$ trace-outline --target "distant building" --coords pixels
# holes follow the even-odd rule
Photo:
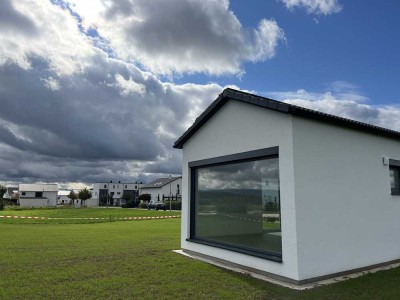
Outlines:
[[[151,194],[151,200],[162,201],[170,196],[176,198],[180,198],[181,196],[182,177],[170,177],[172,178],[166,177],[168,178],[160,178],[153,181],[147,184],[142,186],[140,190],[140,194]]]
[[[92,191],[92,198],[86,201],[88,202],[86,203],[93,202],[93,207],[96,202],[96,206],[120,206],[124,204],[126,199],[123,199],[122,195],[129,195],[133,199],[137,199],[139,194],[139,190],[143,183],[121,183],[120,181],[116,182],[110,182],[94,183]]]
[[[19,184],[19,198],[20,198],[19,202],[21,207],[49,207],[56,206],[57,202],[58,187],[57,184]]]
[[[8,186],[6,192],[3,196],[4,199],[14,200],[18,200],[18,187],[16,186]]]
[[[58,191],[57,200],[57,205],[62,205],[69,204],[71,203],[71,199],[67,196],[69,196],[71,192],[71,190],[60,190]]]

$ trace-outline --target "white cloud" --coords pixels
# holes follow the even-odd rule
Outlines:
[[[308,13],[312,14],[321,15],[327,15],[341,11],[342,7],[342,5],[337,1],[339,0],[281,0],[279,1],[283,2],[288,9],[293,9],[297,7],[301,7],[306,9]]]
[[[42,78],[43,83],[44,81],[44,86],[48,88],[53,91],[59,90],[61,87],[59,81],[50,76],[51,77],[46,78]]]
[[[116,74],[115,77],[115,82],[116,86],[120,88],[120,94],[123,96],[127,96],[135,94],[135,93],[143,96],[146,91],[146,87],[142,84],[140,84],[136,83],[130,76],[127,80],[120,74]]]
[[[139,177],[143,182],[165,173],[176,174],[181,172],[181,152],[172,149],[173,143],[224,88],[216,84],[177,84],[164,82],[151,73],[143,71],[132,63],[112,58],[93,44],[93,40],[80,31],[77,21],[70,13],[46,1],[5,1],[0,2],[0,8],[4,8],[14,18],[2,18],[0,29],[0,119],[0,177],[8,181],[89,182],[104,180],[131,180]],[[32,29],[24,32],[27,23]]]
[[[104,39],[108,41],[114,52],[120,58],[134,62],[154,73],[167,75],[202,72],[215,75],[226,74],[239,74],[243,71],[241,67],[243,62],[255,62],[267,60],[275,55],[277,47],[284,39],[284,32],[275,21],[264,19],[260,21],[258,28],[244,28],[230,9],[228,0],[206,0],[202,1],[192,0],[134,0],[102,1],[98,9],[94,10],[76,0],[69,0],[73,8],[81,16],[86,27],[94,27]]]
[[[26,70],[32,68],[32,60],[39,58],[44,58],[49,65],[49,69],[58,75],[69,75],[77,72],[81,72],[86,64],[89,57],[95,54],[94,50],[91,46],[91,40],[84,35],[78,30],[76,19],[70,14],[46,0],[28,0],[20,1],[2,0],[0,7],[7,6],[11,14],[17,14],[26,22],[30,24],[29,26],[20,26],[11,18],[7,23],[3,30],[0,30],[0,65],[8,62],[15,63]]]
[[[348,98],[342,93],[337,93],[334,91],[330,91],[323,93],[313,93],[302,90],[290,92],[278,92],[266,93],[269,97],[296,105],[323,112],[355,120],[398,131],[400,131],[400,107],[395,105],[377,106],[361,103],[360,104],[359,99],[368,100],[365,96],[354,93],[350,94]]]

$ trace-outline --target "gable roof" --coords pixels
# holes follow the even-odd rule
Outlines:
[[[168,178],[160,178],[153,181],[147,184],[142,186],[141,188],[143,189],[150,188],[160,188],[182,177],[180,177],[180,176],[178,177],[171,177],[171,180],[168,176]]]
[[[228,101],[231,100],[239,101],[281,113],[289,114],[323,122],[332,124],[357,130],[370,133],[388,137],[400,140],[400,132],[365,123],[325,113],[298,106],[259,96],[233,89],[228,88],[223,91],[213,103],[199,116],[188,130],[174,143],[173,148],[182,149],[185,142],[204,124]]]

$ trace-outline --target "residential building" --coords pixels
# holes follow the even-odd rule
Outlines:
[[[176,199],[181,197],[182,177],[181,176],[177,177],[173,177],[161,178],[154,180],[151,182],[142,186],[140,190],[140,194],[151,194],[151,200],[162,201],[166,198],[170,197],[170,196]]]
[[[57,184],[19,184],[19,202],[21,207],[52,207],[56,206],[57,202],[58,187]]]
[[[70,204],[71,202],[71,198],[70,200],[69,196],[72,190],[60,190],[58,191],[57,200],[57,205],[63,205]]]
[[[121,198],[124,194],[129,195],[134,199],[138,199],[137,198],[139,194],[139,190],[142,184],[137,182],[133,183],[122,183],[121,181],[115,182],[109,181],[111,182],[94,183],[92,193],[92,198],[86,202],[92,201],[90,200],[96,201],[96,204],[102,206],[120,206],[124,204],[126,199]]]
[[[379,266],[400,262],[400,132],[395,131],[323,113],[227,88],[196,120],[192,126],[175,142],[174,147],[183,150],[181,249],[196,258],[210,260],[217,264],[295,284],[303,284]]]
[[[13,200],[18,200],[18,186],[8,186],[6,191],[4,195],[3,196],[4,199]]]

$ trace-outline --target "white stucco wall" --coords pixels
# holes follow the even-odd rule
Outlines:
[[[68,196],[64,195],[58,195],[57,198],[57,204],[59,205],[64,204],[68,204],[72,201],[71,200]]]
[[[24,196],[20,196],[20,198],[19,202],[21,207],[41,207],[56,206],[57,202],[57,191],[52,192],[48,192],[44,191],[43,193],[43,197],[41,198],[35,198],[35,192],[33,192],[25,191],[25,195]]]
[[[389,167],[382,164],[382,157],[400,160],[400,142],[386,138],[296,117],[293,117],[294,157],[297,233],[299,272],[299,278],[304,279],[367,266],[400,258],[400,196],[391,196],[389,174]]]
[[[89,199],[88,198],[85,202],[86,207],[95,207],[99,206],[99,199],[93,198]]]
[[[170,193],[170,191],[173,196],[175,196],[178,190],[177,184],[178,186],[179,184],[179,190],[181,194],[182,192],[182,178],[178,178],[169,184],[167,184],[159,188],[142,188],[140,191],[141,194],[151,194],[151,200],[153,200],[157,201],[157,196],[159,195],[160,201],[164,200],[162,196],[169,197]]]
[[[297,266],[297,255],[296,216],[295,212],[293,162],[292,127],[292,115],[273,112],[259,107],[235,101],[229,101],[186,142],[183,147],[182,216],[181,241],[181,248],[193,251],[256,269],[297,280],[299,278]],[[283,251],[282,256],[283,262],[281,263],[267,260],[235,252],[186,241],[189,236],[189,228],[190,222],[189,218],[190,180],[188,162],[226,155],[279,146],[279,164],[280,172],[282,231],[282,245]]]

